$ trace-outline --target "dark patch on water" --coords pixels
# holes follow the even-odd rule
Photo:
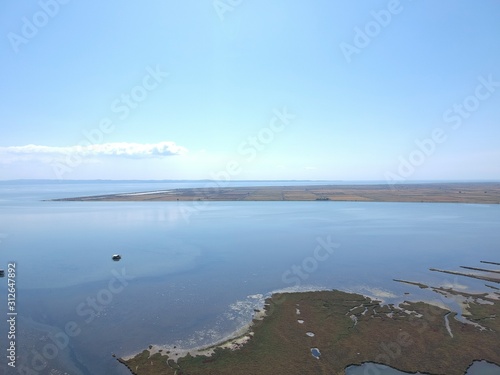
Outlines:
[[[321,354],[318,348],[311,348],[311,352],[314,358],[319,359],[321,355]]]

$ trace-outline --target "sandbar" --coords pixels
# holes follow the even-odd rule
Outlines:
[[[493,182],[475,183],[414,183],[392,185],[388,184],[356,185],[328,185],[306,186],[267,186],[245,187],[222,187],[213,182],[202,188],[186,188],[147,192],[128,193],[55,199],[52,201],[186,201],[316,201],[320,202],[331,201],[380,202],[421,202],[495,204],[500,204],[500,183]]]

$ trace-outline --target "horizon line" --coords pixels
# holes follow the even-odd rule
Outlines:
[[[206,179],[54,179],[35,179],[26,178],[22,179],[0,179],[0,183],[7,182],[39,182],[62,183],[87,182],[149,182],[153,183],[160,182],[170,182],[174,183],[187,182],[213,182],[215,181],[220,183],[243,182],[333,182],[337,183],[354,182],[386,183],[390,183],[385,180],[378,180],[372,179],[368,180],[356,179],[349,180],[341,179],[234,179],[228,180]],[[500,179],[426,179],[422,180],[391,181],[390,184],[432,183],[457,182],[469,183],[476,182],[495,182],[500,183]]]

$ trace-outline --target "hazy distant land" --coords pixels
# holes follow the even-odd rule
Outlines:
[[[218,187],[215,181],[210,183],[204,188],[191,188],[173,189],[150,192],[144,192],[56,199],[56,201],[191,201],[195,200],[204,201],[352,201],[375,202],[431,202],[456,203],[500,204],[500,183],[427,183],[391,185],[387,184],[373,185],[329,185],[307,186],[286,186],[268,187],[264,186],[252,187]]]
[[[418,371],[431,374],[463,375],[474,361],[483,360],[500,365],[500,353],[497,346],[500,341],[500,295],[498,286],[488,285],[492,293],[474,294],[442,287],[434,287],[416,282],[395,280],[407,284],[409,288],[428,288],[448,299],[454,299],[461,305],[463,317],[467,317],[468,324],[455,319],[456,314],[434,304],[406,301],[398,306],[388,305],[361,295],[334,290],[313,292],[276,294],[266,301],[264,320],[257,319],[246,333],[222,346],[199,352],[193,351],[189,354],[174,348],[159,350],[153,346],[132,358],[119,360],[136,375],[183,374],[241,374],[301,375],[306,374],[343,374],[348,366],[370,362],[372,367],[364,373],[371,374],[380,374],[375,363],[384,364],[406,372],[414,373]],[[491,267],[480,274],[457,273],[464,277],[488,275],[488,281],[496,284],[500,283],[499,270]],[[500,265],[495,262],[482,262],[491,265]]]

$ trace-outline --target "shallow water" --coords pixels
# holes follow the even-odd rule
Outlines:
[[[395,369],[391,368],[387,366],[375,364],[365,364],[361,366],[351,366],[346,369],[346,375],[408,375],[409,373],[399,371]],[[500,375],[500,367],[493,364],[482,361],[476,361],[468,370],[466,375]],[[416,373],[417,375],[422,373]]]
[[[318,348],[312,348],[311,350],[311,354],[317,359],[319,359],[321,356],[321,354]]]
[[[250,321],[254,307],[261,306],[266,295],[275,290],[303,290],[321,288],[336,288],[365,294],[390,302],[424,299],[448,304],[456,311],[457,305],[430,292],[391,281],[396,278],[433,284],[462,286],[470,291],[486,291],[483,282],[429,272],[428,267],[455,269],[462,265],[478,265],[479,260],[496,260],[499,240],[500,206],[451,204],[319,202],[211,202],[206,204],[181,202],[48,202],[43,199],[110,193],[121,193],[187,187],[197,184],[96,183],[92,184],[24,184],[0,183],[0,268],[6,268],[7,262],[14,261],[17,266],[18,349],[19,365],[46,371],[52,368],[75,374],[126,374],[125,369],[112,358],[111,354],[128,355],[153,344],[193,347],[217,341]],[[0,314],[6,315],[6,300],[0,302]],[[122,260],[114,263],[110,256],[120,252]],[[5,296],[6,282],[0,282],[1,295]],[[320,258],[314,251],[323,245]]]

